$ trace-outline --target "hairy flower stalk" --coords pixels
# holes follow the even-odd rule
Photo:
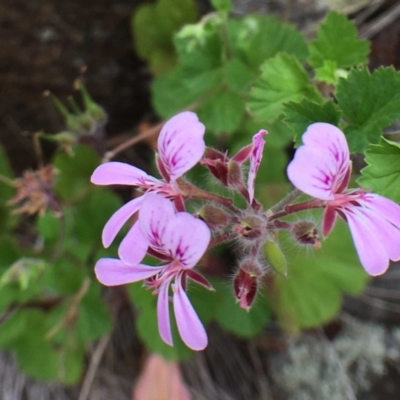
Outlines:
[[[172,290],[172,300],[179,333],[186,345],[194,350],[203,350],[207,344],[207,335],[186,294],[187,278],[211,289],[211,286],[205,278],[193,269],[199,261],[208,247],[211,236],[210,230],[205,223],[186,212],[176,212],[172,203],[159,194],[149,193],[144,195],[144,201],[140,209],[138,221],[131,230],[135,233],[127,246],[122,245],[120,251],[120,259],[104,258],[99,260],[95,267],[96,276],[100,282],[108,286],[119,285],[143,280],[148,288],[153,290],[158,295],[157,310],[159,331],[162,339],[172,347],[173,343],[170,322],[169,309],[170,287]],[[152,266],[140,263],[145,256],[152,249],[152,255],[157,254],[162,263],[158,266]]]
[[[366,271],[371,275],[379,275],[385,272],[389,265],[389,260],[400,260],[400,206],[394,202],[380,195],[368,192],[362,188],[348,189],[351,172],[351,164],[348,147],[344,134],[335,126],[325,123],[316,123],[309,126],[303,137],[303,145],[297,149],[294,159],[288,167],[288,176],[294,186],[309,195],[321,201],[324,208],[322,227],[322,232],[325,237],[331,232],[338,215],[348,223],[359,258]]]

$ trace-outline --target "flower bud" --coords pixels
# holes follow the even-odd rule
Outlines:
[[[227,225],[229,220],[229,215],[221,209],[217,207],[210,205],[204,205],[197,213],[200,218],[210,227],[215,228]]]
[[[256,297],[259,285],[260,278],[264,275],[264,271],[260,264],[256,260],[248,258],[241,262],[239,268],[234,277],[233,282],[234,291],[236,299],[239,303],[240,307],[248,311],[251,307]]]
[[[292,232],[294,236],[299,243],[308,245],[312,245],[316,248],[321,248],[321,243],[320,243],[318,231],[315,223],[310,221],[301,221],[294,224],[292,228]]]
[[[223,153],[217,150],[207,147],[204,154],[204,158],[201,160],[201,164],[206,165],[212,174],[220,181],[226,186],[228,185],[228,169],[227,164],[228,160],[227,156]]]
[[[266,258],[271,267],[279,274],[286,278],[287,276],[287,262],[285,257],[283,253],[278,244],[274,240],[268,239],[264,245],[264,250]]]
[[[243,178],[242,169],[240,165],[236,162],[231,160],[228,164],[228,182],[229,186],[236,188],[237,187],[243,186]]]
[[[250,215],[242,218],[238,224],[234,225],[233,229],[240,237],[251,240],[257,239],[261,237],[265,234],[266,225],[266,221],[262,218],[258,216],[254,215]]]

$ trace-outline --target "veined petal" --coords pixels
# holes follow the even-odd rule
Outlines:
[[[155,179],[140,169],[125,163],[117,162],[109,162],[102,164],[96,168],[91,177],[91,182],[98,185],[118,185],[116,184],[137,186],[145,179]]]
[[[143,195],[130,201],[123,206],[115,212],[107,222],[103,229],[102,236],[102,240],[104,247],[109,247],[112,242],[122,227],[128,220],[132,216],[138,211],[142,204],[143,200]]]
[[[205,130],[205,126],[199,121],[197,115],[189,110],[178,114],[173,117],[163,126],[158,139],[158,150],[164,166],[172,181],[180,177],[197,163],[201,158],[205,150],[205,143],[203,138]]]
[[[334,194],[339,190],[344,190],[342,183],[347,177],[350,165],[349,152],[346,140],[344,135],[339,129],[332,125],[325,123],[316,123],[309,126],[303,137],[303,145],[298,148],[292,161],[289,165],[287,171],[290,181],[300,190],[316,198],[324,200],[334,200]]]
[[[375,194],[371,193],[367,193],[362,199],[363,204],[364,204],[376,213],[380,215],[391,223],[400,229],[400,206],[393,201],[385,197]]]
[[[184,268],[191,268],[195,266],[206,250],[210,241],[211,235],[210,230],[204,222],[194,217],[190,214],[186,212],[181,212],[176,214],[173,218],[170,218],[167,225],[162,238],[164,250],[168,254],[170,254],[173,259],[180,262]]]
[[[370,224],[370,227],[375,233],[385,248],[389,259],[397,262],[400,258],[400,230],[386,219],[383,215],[373,210],[363,206],[363,202],[360,201],[361,207],[358,208],[360,215],[361,213]]]
[[[170,282],[170,278],[161,284],[159,289],[157,305],[157,312],[158,324],[159,332],[161,337],[165,342],[171,346],[173,346],[173,342],[170,323],[169,308],[169,293],[168,293]]]
[[[208,341],[206,332],[203,325],[198,317],[185,292],[183,289],[180,281],[181,277],[177,277],[174,287],[173,302],[175,316],[179,333],[185,344],[190,348],[197,351],[202,350],[207,346]]]
[[[95,272],[97,278],[103,285],[110,286],[121,285],[146,279],[158,273],[163,267],[153,267],[141,264],[131,266],[118,259],[106,258],[102,258],[96,263]]]
[[[389,265],[389,258],[386,250],[379,237],[377,237],[375,231],[371,227],[369,220],[357,210],[358,206],[354,206],[341,209],[345,214],[353,239],[359,258],[363,266],[367,273],[373,276],[383,274],[387,269]]]
[[[145,235],[151,246],[158,250],[163,250],[163,239],[166,227],[171,219],[176,213],[172,202],[159,194],[153,193],[147,193],[143,196],[144,201],[140,209],[139,218],[138,222],[143,233]]]
[[[248,181],[247,183],[249,195],[249,199],[250,205],[254,198],[254,191],[256,175],[260,165],[263,155],[263,151],[265,143],[264,137],[268,132],[262,129],[258,133],[254,135],[252,140],[253,144],[252,151],[250,157],[250,167],[248,175]]]
[[[127,234],[122,241],[118,249],[118,254],[122,261],[130,265],[135,265],[141,262],[145,256],[147,252],[149,246],[149,242],[146,236],[143,234],[138,222],[136,222],[131,228]]]

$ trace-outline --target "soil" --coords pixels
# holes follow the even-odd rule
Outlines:
[[[84,80],[93,99],[103,106],[109,116],[107,129],[108,135],[130,130],[151,112],[149,96],[149,85],[150,77],[144,63],[138,59],[134,52],[130,28],[130,17],[141,1],[123,0],[115,0],[111,2],[107,0],[70,1],[50,0],[0,0],[0,86],[1,90],[0,111],[0,140],[9,153],[14,169],[19,173],[29,167],[35,167],[37,160],[32,149],[31,134],[36,131],[57,132],[63,128],[59,115],[54,108],[50,99],[42,97],[45,90],[49,90],[63,101],[74,93],[73,82],[82,75],[81,71],[85,67]],[[50,154],[50,145],[43,144],[48,148],[46,154]]]

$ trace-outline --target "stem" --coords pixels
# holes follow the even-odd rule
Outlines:
[[[316,208],[321,208],[325,206],[325,204],[323,200],[315,199],[311,199],[313,200],[306,201],[304,202],[291,205],[286,205],[283,210],[275,213],[270,216],[269,216],[268,220],[270,221],[286,216],[290,214],[309,209]]]
[[[284,208],[303,194],[299,189],[296,188],[293,190],[287,195],[272,207],[268,210],[268,213],[275,213],[283,210]]]
[[[213,193],[208,192],[202,189],[201,189],[185,180],[182,178],[178,178],[177,182],[181,191],[185,197],[189,197],[207,200],[213,201],[222,205],[226,207],[231,210],[237,214],[241,211],[233,205],[233,200]]]
[[[223,242],[231,238],[229,233],[228,232],[224,232],[220,234],[211,239],[211,240],[209,244],[209,248],[211,248],[217,245],[218,244]]]
[[[4,183],[9,186],[15,188],[17,187],[16,183],[11,179],[5,176],[0,174],[0,182]]]

